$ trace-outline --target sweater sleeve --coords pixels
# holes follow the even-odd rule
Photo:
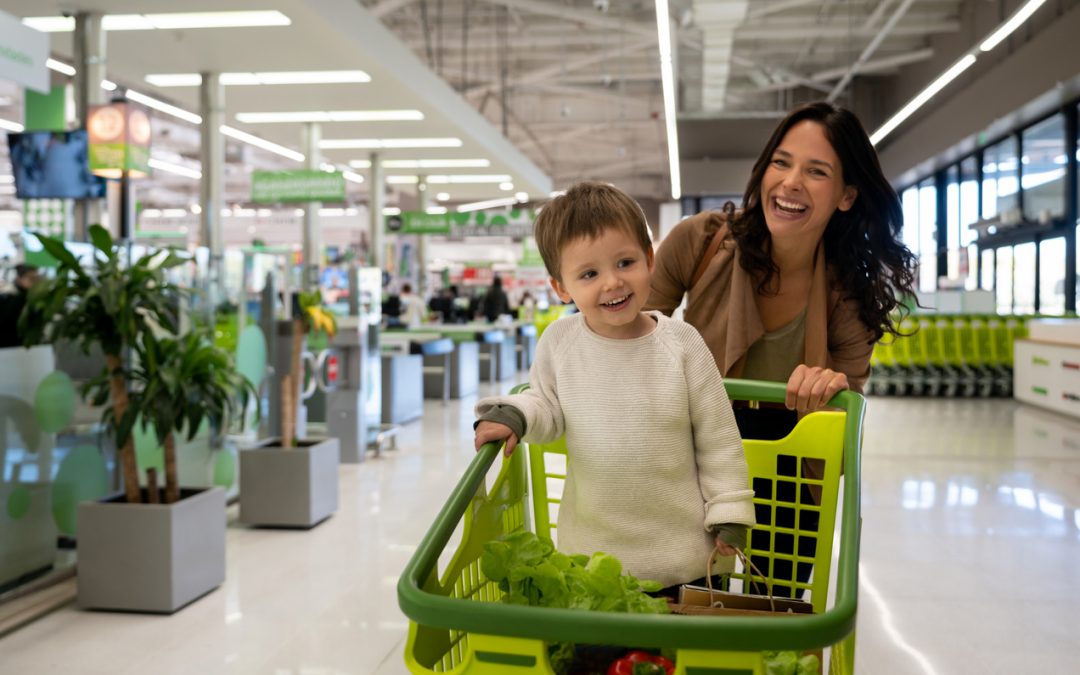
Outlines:
[[[855,300],[847,299],[839,302],[834,309],[829,320],[828,348],[831,368],[846,375],[850,389],[858,393],[862,393],[866,382],[870,374],[870,362],[873,349],[873,333],[863,322],[858,313],[858,306]]]
[[[485,418],[496,407],[501,405],[514,407],[524,417],[525,434],[519,440],[529,443],[548,443],[556,440],[564,435],[564,418],[558,395],[556,367],[556,353],[567,324],[559,325],[561,321],[555,321],[543,334],[537,345],[536,357],[530,370],[530,388],[515,395],[490,397],[479,400],[474,411],[478,418]]]
[[[686,219],[680,223],[666,236],[657,250],[655,258],[655,267],[651,282],[651,293],[645,309],[660,311],[669,317],[681,303],[700,256],[703,252],[704,224],[707,213]]]
[[[685,375],[687,383],[690,414],[701,491],[705,501],[705,525],[707,529],[718,524],[738,524],[753,527],[755,520],[747,461],[735,418],[719,372],[712,356],[700,335],[692,327],[685,325]]]

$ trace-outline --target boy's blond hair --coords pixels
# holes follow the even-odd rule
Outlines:
[[[622,191],[606,183],[594,182],[582,182],[575,185],[543,207],[534,224],[534,235],[540,253],[550,276],[561,282],[561,253],[565,246],[580,238],[596,239],[608,229],[617,228],[636,238],[647,255],[651,249],[651,240],[648,227],[642,210],[634,199]]]

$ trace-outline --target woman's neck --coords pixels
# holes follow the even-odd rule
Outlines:
[[[797,241],[778,241],[773,238],[771,256],[774,263],[780,271],[782,276],[797,277],[810,275],[813,269],[816,252],[816,243]]]

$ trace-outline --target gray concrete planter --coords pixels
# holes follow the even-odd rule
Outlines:
[[[281,448],[280,439],[268,439],[257,446],[240,450],[240,467],[239,522],[251,525],[310,528],[332,515],[338,508],[338,469],[340,457],[340,447],[338,438],[301,439],[295,448]]]
[[[225,491],[219,487],[201,490],[182,488],[180,500],[172,504],[127,504],[121,496],[103,501],[83,503],[79,505],[77,530],[78,552],[78,601],[82,608],[162,613],[172,613],[219,586],[225,579]]]

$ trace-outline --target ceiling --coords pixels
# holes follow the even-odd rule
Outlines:
[[[272,27],[108,32],[108,78],[192,111],[198,111],[198,87],[156,88],[143,79],[153,73],[363,69],[373,78],[366,84],[227,87],[226,124],[300,150],[301,124],[241,124],[236,113],[304,110],[419,109],[426,118],[421,122],[324,123],[323,139],[366,137],[458,137],[464,142],[460,149],[383,151],[385,159],[486,158],[491,167],[439,173],[509,174],[515,187],[507,192],[495,184],[445,186],[452,203],[526,192],[534,200],[583,178],[614,182],[641,199],[670,198],[654,2],[637,0],[184,0],[0,0],[0,9],[18,16],[45,16],[76,9],[111,14],[278,9],[292,20],[290,26]],[[888,75],[932,56],[930,37],[959,30],[961,0],[671,0],[681,121],[774,119],[796,102],[832,96],[841,103],[859,77]],[[300,168],[298,163],[230,142],[226,200],[245,202],[249,167]],[[167,116],[155,115],[156,152],[188,166],[198,160],[198,127]],[[197,198],[198,181],[159,173],[144,198],[159,207],[181,206]],[[21,99],[11,86],[0,92],[0,117],[21,119]],[[53,57],[71,62],[72,34],[52,33]],[[323,150],[324,160],[337,164],[368,157],[367,150]],[[679,147],[684,157],[709,144],[706,126]],[[392,186],[391,202],[410,203],[413,186]],[[365,202],[367,185],[350,185],[350,200]]]

